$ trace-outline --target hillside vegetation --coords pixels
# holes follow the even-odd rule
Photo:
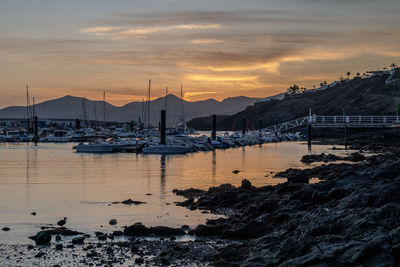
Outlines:
[[[267,102],[260,102],[248,107],[244,110],[233,115],[225,116],[218,116],[217,121],[218,129],[222,130],[241,129],[242,119],[244,116],[249,122],[250,127],[258,128],[260,119],[264,127],[302,117],[307,116],[311,107],[313,114],[324,115],[342,115],[344,113],[350,115],[384,115],[396,114],[396,106],[400,98],[400,87],[385,87],[385,81],[389,75],[384,75],[363,79],[354,79],[325,90],[304,93],[291,96],[287,96],[282,100],[274,100]],[[210,117],[195,118],[189,122],[190,126],[200,130],[210,130],[212,121]]]

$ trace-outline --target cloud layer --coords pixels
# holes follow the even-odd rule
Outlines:
[[[65,94],[87,95],[95,98],[105,89],[115,105],[142,98],[146,94],[147,80],[152,77],[154,97],[162,95],[167,85],[171,93],[178,90],[183,82],[186,98],[196,100],[212,96],[221,99],[232,95],[268,96],[282,91],[293,83],[311,87],[322,80],[333,80],[347,71],[357,72],[384,66],[400,59],[400,31],[396,25],[400,25],[400,20],[395,11],[400,9],[400,3],[390,0],[384,3],[369,1],[316,1],[312,0],[292,1],[268,1],[253,1],[248,5],[232,1],[243,8],[220,9],[217,5],[207,1],[204,7],[181,10],[166,7],[156,11],[137,11],[133,8],[120,8],[111,12],[104,9],[102,15],[88,13],[78,18],[77,22],[65,21],[49,25],[39,33],[35,33],[35,26],[40,28],[41,24],[25,25],[33,30],[32,34],[21,34],[16,27],[13,31],[0,29],[0,96],[23,96],[23,84],[28,81],[36,91],[39,99],[51,98]],[[4,103],[0,102],[1,107],[10,102]]]

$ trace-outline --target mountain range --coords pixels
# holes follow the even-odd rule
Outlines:
[[[35,105],[35,114],[40,118],[69,119],[78,119],[98,120],[102,121],[104,114],[104,106],[105,112],[106,121],[115,121],[122,122],[143,120],[143,110],[147,110],[147,103],[137,102],[132,102],[120,107],[101,101],[94,101],[79,97],[67,95],[63,97],[43,102]],[[207,116],[212,114],[225,115],[229,115],[234,114],[243,110],[248,106],[252,105],[258,101],[266,101],[280,96],[275,96],[268,98],[259,99],[242,96],[226,98],[222,101],[211,99],[191,102],[183,100],[172,94],[155,99],[150,102],[150,123],[157,125],[160,119],[160,110],[167,106],[167,122],[169,126],[174,125],[184,117],[188,120],[198,117]],[[0,118],[26,118],[26,106],[12,106],[0,109]]]

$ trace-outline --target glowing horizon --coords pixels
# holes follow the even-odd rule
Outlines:
[[[107,101],[118,106],[134,101],[139,101],[147,95],[148,79],[152,78],[152,98],[165,96],[165,87],[169,86],[169,92],[179,96],[180,85],[184,84],[184,100],[194,101],[212,98],[219,100],[240,95],[259,98],[279,94],[294,83],[309,89],[325,80],[332,82],[349,71],[353,74],[370,70],[381,69],[393,62],[399,63],[400,32],[397,26],[400,22],[400,3],[396,0],[389,0],[381,3],[371,0],[320,0],[254,0],[244,3],[238,0],[226,2],[183,0],[117,1],[97,0],[58,2],[46,0],[29,1],[19,0],[3,0],[0,16],[0,108],[25,104],[25,85],[29,83],[31,95],[39,102],[70,95],[102,100],[102,92],[107,91]]]

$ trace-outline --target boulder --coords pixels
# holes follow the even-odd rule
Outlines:
[[[85,236],[78,236],[80,237],[76,237],[72,239],[72,243],[75,244],[83,244],[85,239]]]
[[[28,237],[31,239],[35,241],[36,245],[49,245],[52,236],[51,235],[51,230],[44,230],[39,232],[34,236]]]
[[[140,222],[134,224],[130,226],[129,226],[124,229],[124,235],[131,236],[144,236],[149,235],[149,229]]]
[[[149,230],[150,233],[155,235],[158,236],[170,236],[183,235],[187,234],[181,229],[179,229],[162,226],[157,226],[153,227],[150,227]]]

